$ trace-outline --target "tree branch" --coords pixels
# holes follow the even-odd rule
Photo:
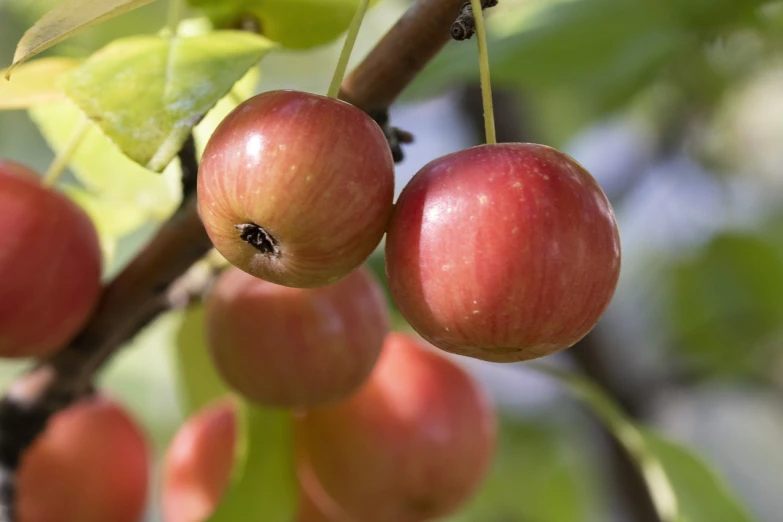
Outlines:
[[[168,288],[212,247],[197,213],[195,194],[191,191],[184,198],[182,205],[145,248],[104,290],[96,313],[73,341],[57,354],[41,362],[31,371],[17,380],[0,403],[0,522],[14,522],[14,475],[23,453],[42,431],[51,416],[91,391],[91,383],[97,371],[128,341],[171,305]],[[419,0],[405,14],[345,82],[339,97],[367,111],[387,108],[416,75],[438,52],[449,39],[449,31],[463,0]],[[184,169],[192,169],[190,151],[185,150],[180,156]]]

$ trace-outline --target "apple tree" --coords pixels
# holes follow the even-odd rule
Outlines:
[[[614,471],[637,519],[667,522],[750,522],[753,516],[706,461],[655,427],[616,382],[622,371],[590,347],[610,306],[618,301],[625,251],[617,196],[591,168],[565,152],[562,138],[581,126],[636,102],[656,117],[657,131],[686,132],[682,107],[714,113],[725,89],[705,47],[735,30],[759,30],[781,18],[771,2],[662,2],[605,0],[545,1],[519,7],[510,0],[168,0],[60,0],[33,14],[13,2],[4,23],[24,31],[5,44],[15,49],[0,85],[0,118],[34,125],[51,151],[51,162],[24,148],[0,162],[0,354],[10,371],[0,408],[0,522],[268,521],[272,522],[575,521],[608,516],[588,490],[603,472],[589,456],[592,440],[557,424],[560,413],[524,420],[498,398],[497,384],[481,372],[522,366],[530,377],[567,392],[612,436]],[[406,181],[397,172],[414,140],[427,146],[425,135],[395,127],[396,102],[442,93],[457,81],[481,86],[469,96],[479,140],[454,152],[432,155]],[[726,240],[701,255],[670,268],[674,333],[715,355],[703,322],[736,315],[712,302],[705,287],[744,260]],[[769,299],[771,309],[750,314],[748,332],[780,333],[776,286],[768,291],[750,275],[756,269],[775,272],[779,253],[758,247],[762,260],[745,270],[739,295]],[[543,120],[565,111],[559,126],[528,140],[507,100],[529,99]],[[310,63],[302,77],[324,79],[320,91],[268,76],[268,61]],[[166,409],[160,387],[176,389],[176,405]],[[367,17],[386,21],[383,34],[369,34]],[[135,364],[136,386],[116,386]],[[146,392],[148,408],[133,405]]]

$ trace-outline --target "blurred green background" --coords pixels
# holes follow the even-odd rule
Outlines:
[[[594,332],[576,347],[546,360],[588,375],[610,392],[632,417],[690,448],[687,452],[662,451],[665,464],[677,469],[675,482],[691,522],[746,521],[780,522],[783,505],[783,231],[783,3],[754,0],[504,0],[488,14],[491,59],[500,140],[548,143],[571,154],[593,173],[612,200],[620,227],[624,253],[621,281],[611,307]],[[497,365],[461,360],[489,389],[503,415],[500,450],[493,473],[480,494],[455,522],[644,522],[656,520],[634,471],[593,417],[560,386],[521,365]],[[475,44],[451,42],[391,110],[392,123],[416,134],[398,171],[398,192],[416,170],[435,157],[482,141]],[[182,313],[172,313],[157,321],[112,362],[101,382],[131,409],[148,430],[158,459],[183,416],[176,394],[176,351],[198,349],[198,331],[181,336]],[[325,93],[341,41],[309,51],[277,50],[262,60],[260,90],[282,87]],[[84,57],[118,36],[159,31],[166,23],[166,2],[158,2],[81,33],[45,54]],[[0,157],[15,159],[43,172],[53,157],[48,145],[26,111],[0,111]],[[10,64],[17,39],[54,2],[50,0],[0,0],[0,68]],[[109,277],[147,240],[164,213],[150,212],[127,233],[120,227],[102,232],[111,237]],[[382,0],[368,15],[351,62],[356,64],[410,3],[404,0]],[[0,368],[4,384],[26,364],[2,362]],[[157,520],[154,484],[149,520]],[[372,264],[382,274],[382,257],[375,256]],[[64,183],[85,184],[72,175]],[[94,196],[109,189],[91,186]],[[175,193],[161,207],[176,203]]]

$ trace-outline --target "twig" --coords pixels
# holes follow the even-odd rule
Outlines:
[[[42,361],[31,371],[18,379],[0,403],[0,522],[14,522],[14,475],[23,453],[42,431],[51,416],[91,391],[91,380],[108,359],[156,317],[170,307],[169,289],[174,282],[209,251],[212,246],[198,217],[195,193],[185,194],[182,205],[136,258],[105,288],[95,314],[81,332],[69,345],[52,357]],[[365,110],[386,109],[404,88],[448,40],[450,29],[462,0],[420,0],[413,5],[346,81],[341,91],[341,98]]]
[[[369,111],[368,113],[378,124],[384,133],[392,153],[393,159],[396,164],[404,160],[404,156],[402,148],[402,144],[408,144],[413,143],[414,139],[413,134],[393,126],[390,124],[388,108]]]
[[[472,38],[477,29],[474,13],[470,0],[466,0],[462,6],[459,14],[456,20],[451,27],[451,37],[455,40],[461,41]],[[499,0],[481,0],[482,10],[496,6]]]

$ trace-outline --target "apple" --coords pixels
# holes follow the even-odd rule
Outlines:
[[[101,253],[97,233],[89,217],[74,203],[64,195],[41,184],[40,176],[25,166],[9,161],[0,161],[0,357],[27,357],[48,355],[64,346],[79,330],[90,316],[98,300],[101,287]]]
[[[358,8],[360,0],[333,0],[314,2],[310,0],[256,0],[257,7],[253,12],[259,17],[262,34],[286,47],[294,49],[306,49],[325,44],[335,40],[347,30]],[[377,0],[373,0],[371,4],[377,3]]]
[[[347,30],[359,4],[359,0],[320,0],[316,2],[312,0],[189,0],[190,4],[203,9],[218,27],[229,27],[235,25],[236,21],[243,16],[252,16],[258,20],[261,34],[287,48],[302,50],[322,45],[334,41]],[[378,0],[372,0],[371,5],[375,4]]]
[[[218,279],[206,300],[205,321],[208,345],[215,367],[226,382],[247,399],[262,406],[284,408],[304,408],[345,397],[361,385],[368,377],[380,353],[389,324],[389,313],[383,290],[369,269],[362,267],[334,284],[314,289],[297,289],[274,284],[254,277],[234,268],[227,269]]]
[[[386,267],[390,291],[403,316],[420,335],[442,350],[494,362],[512,362],[538,358],[572,346],[593,328],[611,301],[618,281],[621,259],[619,235],[612,207],[595,179],[573,158],[548,146],[528,143],[508,143],[478,146],[438,158],[423,167],[402,191],[388,229],[386,245]]]
[[[476,492],[485,475],[494,452],[496,431],[494,411],[481,389],[465,370],[441,352],[427,348],[407,333],[389,333],[381,357],[368,382],[347,400],[310,409],[296,420],[296,439],[301,483],[305,488],[309,482],[305,479],[310,469],[325,493],[353,519],[363,522],[415,522],[434,519],[454,512]]]
[[[179,430],[168,447],[163,463],[162,504],[164,522],[204,522],[210,517],[217,507],[229,483],[233,467],[237,434],[237,416],[232,402],[228,399],[221,399],[208,405],[187,420]]]
[[[23,456],[17,478],[18,522],[138,522],[144,513],[149,477],[149,455],[145,437],[134,421],[118,403],[104,397],[84,400],[56,414],[43,433]]]
[[[366,113],[343,101],[314,94],[279,89],[261,94],[244,101],[222,121],[206,145],[198,177],[198,208],[208,234],[217,250],[232,264],[252,275],[280,285],[295,287],[317,287],[336,282],[364,262],[380,242],[392,213],[394,190],[394,168],[390,150],[382,130]]]

